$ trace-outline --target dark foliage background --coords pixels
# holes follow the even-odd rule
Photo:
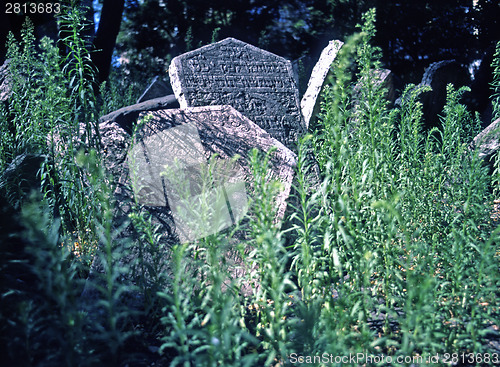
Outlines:
[[[215,32],[217,40],[231,36],[259,46],[290,59],[296,59],[306,54],[316,56],[330,39],[343,39],[353,33],[362,13],[373,7],[377,9],[377,34],[375,43],[382,48],[385,65],[399,75],[407,75],[412,82],[430,62],[453,58],[467,65],[479,57],[495,42],[495,30],[499,29],[500,7],[498,1],[484,0],[477,1],[475,7],[471,0],[423,1],[338,0],[234,1],[230,3],[222,1],[196,1],[128,0],[125,9],[125,15],[117,49],[119,53],[126,53],[132,67],[141,72],[161,72],[172,56],[211,42]]]
[[[111,60],[102,54],[111,54],[115,45],[116,31],[122,22],[115,49],[114,66],[118,66],[120,60],[130,80],[143,83],[152,75],[164,75],[170,59],[181,53],[229,36],[234,37],[266,49],[293,60],[308,54],[313,61],[330,39],[343,39],[354,32],[360,16],[370,8],[377,8],[377,32],[375,43],[382,48],[384,65],[396,74],[404,78],[404,82],[417,82],[426,66],[432,62],[447,59],[456,59],[467,66],[487,53],[493,54],[495,38],[498,34],[500,14],[500,3],[494,0],[396,1],[366,0],[237,0],[229,2],[218,0],[207,1],[201,0],[78,0],[81,4],[88,7],[87,16],[89,26],[86,33],[95,50],[103,50],[93,58],[101,72],[100,81],[107,79],[107,69]],[[25,15],[2,13],[0,62],[5,58],[5,40],[9,29],[19,34]],[[38,37],[46,35],[56,39],[58,30],[53,18],[47,14],[32,16]],[[94,32],[94,12],[99,15],[101,31]]]

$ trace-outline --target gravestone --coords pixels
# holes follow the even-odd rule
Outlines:
[[[9,73],[9,62],[5,61],[3,65],[0,66],[0,101],[5,102],[7,102],[12,93],[11,84]]]
[[[428,129],[440,126],[441,122],[439,117],[446,103],[447,91],[447,84],[453,84],[456,90],[462,86],[470,84],[470,78],[467,69],[454,60],[442,60],[444,61],[435,62],[431,64],[426,68],[421,81],[415,88],[423,86],[429,86],[433,89],[420,95],[420,99],[423,106],[423,116],[424,126]],[[397,107],[402,105],[401,96],[395,103]]]
[[[395,91],[393,75],[390,69],[374,69],[370,71],[370,75],[369,79],[370,83],[374,89],[385,89],[384,97],[391,103],[395,103]],[[362,101],[360,99],[362,98],[361,94],[365,78],[361,78],[354,86],[352,96],[356,109]]]
[[[447,89],[447,85],[451,83],[457,89],[462,86],[470,84],[470,77],[467,69],[454,60],[445,60],[438,62],[432,63],[425,71],[420,85],[426,85],[431,86],[432,91],[422,94],[421,99],[423,106],[424,122],[427,127],[439,126],[441,124],[439,117],[446,103]]]
[[[494,121],[486,128],[479,133],[473,140],[473,145],[478,151],[479,157],[487,161],[491,160],[500,148],[500,118]]]
[[[382,87],[386,89],[385,97],[391,104],[395,102],[396,97],[396,93],[394,83],[394,79],[392,71],[388,69],[377,69],[375,72],[374,81]]]
[[[320,94],[330,73],[330,68],[344,42],[337,40],[332,40],[322,52],[318,61],[314,67],[311,74],[307,89],[301,101],[301,108],[306,127],[308,128],[315,115],[319,112],[320,102]]]
[[[135,194],[141,204],[157,207],[168,207],[172,212],[177,234],[182,242],[190,241],[207,235],[229,226],[243,216],[246,210],[247,196],[246,187],[251,187],[251,174],[248,160],[250,152],[254,147],[265,153],[273,146],[277,148],[271,160],[270,174],[283,183],[283,189],[277,197],[277,217],[283,217],[291,185],[296,158],[292,152],[268,133],[230,106],[209,106],[182,109],[167,109],[141,114],[146,121],[139,129],[134,146],[128,157],[129,172],[132,180]],[[202,192],[203,175],[210,171],[216,179],[208,191]],[[203,196],[208,202],[210,207],[201,227],[196,227],[201,219],[197,215],[201,213],[204,204],[199,202]],[[241,157],[234,161],[237,156]]]
[[[149,85],[144,91],[142,95],[138,98],[137,103],[139,103],[158,98],[173,94],[172,90],[168,84],[161,80],[159,76],[155,76]]]
[[[292,148],[300,135],[306,131],[299,105],[299,94],[290,61],[269,52],[233,38],[228,38],[176,57],[170,63],[169,74],[174,93],[182,108],[212,105],[230,105],[240,112],[286,146]]]
[[[132,105],[126,106],[100,117],[99,121],[100,123],[112,121],[117,123],[121,127],[125,129],[128,133],[132,132],[135,123],[140,113],[146,111],[151,111],[168,108],[178,108],[179,104],[174,95],[168,95],[166,96],[156,98]]]

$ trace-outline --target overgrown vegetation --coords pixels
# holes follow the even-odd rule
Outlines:
[[[247,217],[234,227],[188,243],[176,243],[167,248],[158,227],[138,200],[129,203],[133,209],[127,221],[117,223],[113,188],[101,162],[97,124],[98,99],[94,98],[93,73],[81,35],[81,14],[70,8],[62,20],[76,33],[64,40],[72,51],[69,58],[61,60],[53,44],[44,40],[37,51],[28,24],[20,42],[10,39],[10,65],[13,93],[1,117],[0,167],[3,171],[20,154],[43,154],[39,196],[15,192],[16,182],[1,182],[2,195],[8,198],[2,211],[1,310],[2,354],[10,365],[62,366],[130,365],[213,366],[344,365],[346,356],[357,355],[357,365],[430,365],[429,358],[439,356],[453,362],[462,358],[476,366],[493,362],[491,338],[498,338],[499,260],[499,230],[490,222],[493,183],[483,162],[467,146],[480,125],[459,101],[466,89],[449,86],[447,102],[441,116],[442,127],[423,131],[422,107],[418,100],[422,88],[407,86],[399,109],[390,108],[384,96],[385,88],[372,77],[379,66],[379,50],[370,44],[375,32],[373,10],[365,14],[361,31],[347,41],[333,67],[333,83],[326,89],[319,123],[299,143],[292,215],[277,221],[274,201],[280,185],[267,176],[270,156],[253,151],[250,158],[255,183]],[[320,181],[313,184],[309,178],[311,150],[321,171]],[[92,260],[99,268],[85,283]],[[137,254],[135,262],[124,261],[132,253]],[[230,261],[229,253],[236,254],[237,262]],[[500,73],[497,54],[495,73]]]

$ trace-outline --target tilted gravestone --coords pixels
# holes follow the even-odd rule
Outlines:
[[[374,90],[384,90],[384,96],[390,103],[394,103],[395,99],[395,90],[392,71],[388,69],[375,69],[370,71],[369,78],[364,77],[357,81],[353,89],[352,97],[354,104],[354,115],[358,112],[360,104],[363,102],[363,98],[362,93],[363,87],[368,80]]]
[[[136,197],[144,205],[169,207],[172,212],[177,234],[182,242],[190,241],[216,232],[229,226],[243,216],[246,210],[247,197],[246,186],[251,187],[251,174],[248,160],[250,152],[254,147],[265,153],[272,147],[278,148],[271,159],[271,175],[282,182],[283,188],[276,200],[278,218],[283,216],[291,186],[296,158],[292,152],[268,133],[230,106],[208,106],[182,109],[166,109],[142,114],[146,122],[139,128],[135,143],[128,156],[128,166]],[[204,175],[211,171],[215,179],[206,191],[202,191]],[[241,156],[235,161],[231,159],[236,156]]]
[[[467,69],[454,60],[442,60],[444,61],[435,62],[431,64],[426,68],[421,81],[415,88],[425,86],[429,86],[433,89],[422,94],[420,98],[423,108],[423,118],[424,124],[427,129],[440,126],[441,122],[439,116],[441,114],[446,103],[447,93],[447,86],[452,83],[457,90],[462,86],[470,84],[470,78]],[[396,106],[401,106],[402,102],[401,97],[395,102]]]
[[[270,175],[282,182],[283,188],[276,200],[277,218],[283,217],[296,163],[296,155],[247,118],[230,106],[208,106],[192,108],[156,110],[152,112],[142,111],[141,116],[144,123],[138,131],[134,144],[130,146],[130,132],[112,119],[115,114],[99,124],[104,162],[113,179],[115,188],[114,195],[117,202],[115,227],[119,230],[120,239],[133,238],[137,235],[131,225],[123,227],[129,220],[135,198],[152,216],[152,223],[160,225],[159,232],[162,236],[159,251],[168,259],[169,249],[177,240],[188,241],[213,233],[230,225],[242,217],[246,209],[246,194],[251,195],[252,188],[248,155],[253,147],[267,153],[273,147],[277,148],[270,161]],[[204,193],[200,186],[204,182],[201,175],[208,171],[202,168],[213,168],[215,178],[213,187],[205,192],[210,211],[220,221],[205,222],[203,228],[193,228],[191,223],[186,223],[182,210],[200,210],[200,195]],[[100,282],[98,274],[105,273],[100,258],[96,256],[83,297],[92,308],[99,294],[91,284]],[[237,250],[232,250],[225,254],[230,264],[232,276],[239,277],[247,270],[242,270],[240,257]],[[133,267],[139,257],[139,248],[133,248],[128,256],[119,261]],[[188,200],[183,202],[177,193],[184,188],[188,189]],[[123,281],[129,281],[128,274],[123,274]],[[230,158],[238,155],[242,157],[235,161]],[[246,292],[250,292],[248,285],[243,286]],[[162,266],[168,267],[168,261],[164,261]],[[138,299],[135,294],[131,301]],[[199,219],[195,216],[187,219]],[[183,186],[183,181],[190,184]],[[152,260],[147,256],[146,262]]]
[[[446,103],[447,93],[447,86],[452,83],[457,90],[462,86],[470,84],[470,78],[467,69],[454,60],[446,60],[430,64],[426,70],[419,85],[424,85],[431,86],[432,90],[426,93],[422,94],[421,99],[423,106],[424,122],[427,127],[440,126],[440,122],[439,113],[440,115]]]
[[[168,95],[156,98],[132,105],[126,106],[121,108],[101,117],[99,120],[100,123],[112,121],[116,123],[130,134],[133,130],[134,126],[140,113],[146,111],[151,111],[169,108],[178,108],[179,104],[174,95]]]
[[[11,82],[9,72],[9,65],[8,67],[9,62],[7,61],[2,65],[0,67],[0,101],[5,102],[7,102],[12,93]]]
[[[495,155],[500,148],[500,117],[494,121],[486,128],[479,133],[473,140],[473,145],[478,151],[479,157],[484,159],[488,161]]]
[[[161,80],[160,76],[155,76],[149,85],[144,91],[142,95],[138,98],[137,103],[143,102],[157,98],[163,97],[172,94],[173,92],[169,85]]]
[[[301,109],[305,122],[305,126],[308,127],[316,114],[319,112],[320,100],[320,94],[330,73],[330,69],[332,64],[336,58],[344,42],[337,40],[332,40],[322,52],[318,61],[313,69],[309,80],[307,89],[301,101]]]
[[[228,38],[221,41],[175,57],[170,64],[169,73],[174,93],[182,108],[212,105],[230,105],[270,134],[274,138],[281,142],[289,148],[293,147],[298,138],[306,130],[299,105],[299,94],[290,61],[269,52],[233,38]]]

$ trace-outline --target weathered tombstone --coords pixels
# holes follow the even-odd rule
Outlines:
[[[136,196],[142,204],[153,206],[163,206],[171,209],[176,227],[176,232],[182,242],[189,241],[215,232],[232,224],[242,216],[246,209],[246,194],[245,183],[251,184],[250,169],[247,158],[252,148],[257,148],[265,153],[273,146],[277,148],[271,161],[271,175],[280,180],[284,188],[277,198],[277,216],[282,217],[286,207],[286,199],[289,195],[296,158],[292,152],[268,133],[230,106],[208,106],[182,109],[161,110],[143,114],[147,122],[139,129],[135,144],[128,157],[129,170]],[[205,193],[212,206],[211,220],[203,220],[203,228],[192,228],[200,218],[194,218],[195,213],[189,212],[186,219],[186,211],[200,212],[199,202],[201,191],[203,170],[214,156],[216,168],[212,170],[218,178],[215,186]],[[235,164],[230,160],[236,156],[241,156]],[[184,198],[180,193],[184,189],[188,191]],[[186,223],[187,220],[195,223]]]
[[[307,89],[301,101],[301,108],[306,128],[308,128],[314,117],[319,111],[320,103],[320,94],[330,73],[330,68],[344,42],[337,40],[332,40],[322,52],[318,61],[314,67],[311,74]]]
[[[44,161],[47,159],[47,156],[40,154],[22,153],[14,158],[0,175],[0,189],[4,189],[10,193],[11,199],[20,201],[34,190],[39,192],[41,187],[40,182],[40,170]]]
[[[132,226],[122,227],[128,222],[134,200],[133,195],[150,212],[154,224],[160,224],[159,231],[162,237],[161,253],[168,259],[170,246],[177,240],[189,241],[215,232],[229,226],[243,216],[247,205],[247,190],[251,188],[250,168],[247,160],[250,150],[255,147],[266,153],[272,146],[278,149],[272,154],[270,174],[282,182],[284,188],[276,199],[277,217],[283,217],[286,206],[286,200],[290,192],[296,155],[265,131],[230,106],[208,106],[183,109],[165,109],[151,112],[143,111],[140,116],[146,120],[138,131],[134,146],[130,146],[130,133],[116,122],[110,119],[99,124],[104,162],[114,181],[114,195],[117,202],[115,227],[120,229],[120,239],[130,239],[136,236]],[[192,222],[186,223],[182,210],[190,209],[195,211],[201,208],[197,199],[201,193],[203,167],[213,169],[215,184],[207,193],[213,216],[211,222],[203,223],[204,228],[192,228]],[[100,284],[100,275],[105,271],[97,256],[82,297],[91,310],[98,296],[94,284]],[[236,250],[225,253],[234,277],[242,276],[242,262]],[[128,256],[119,261],[127,267],[133,267],[139,257],[138,249],[132,247]],[[187,187],[191,200],[183,201],[175,191]],[[127,296],[127,301],[136,307],[142,296],[136,293]],[[182,186],[183,180],[174,181],[183,176],[188,179],[189,186]],[[124,274],[123,282],[134,282]],[[250,287],[242,285],[246,292],[250,292]],[[242,157],[235,161],[230,159],[238,155]],[[163,264],[168,268],[168,260]]]
[[[99,120],[101,123],[109,121],[116,122],[120,127],[124,128],[127,132],[131,133],[134,125],[138,117],[141,112],[158,110],[168,108],[178,108],[179,104],[174,95],[169,95],[156,98],[132,105],[121,108],[106,115],[102,116]]]
[[[196,124],[187,123],[161,130],[153,127],[148,122],[148,126],[140,131],[135,144],[130,152],[128,161],[134,193],[140,205],[168,207],[171,209],[178,237],[183,244],[215,233],[239,221],[246,212],[248,202],[243,177],[236,167],[231,167],[232,161],[221,159],[208,165]]]
[[[377,88],[384,88],[386,91],[384,96],[391,102],[394,102],[395,98],[395,91],[392,72],[388,69],[376,69],[371,71],[370,76],[370,80],[373,86]],[[353,99],[355,100],[359,99],[361,90],[363,84],[363,80],[359,80],[356,84],[353,89]]]
[[[370,76],[368,79],[371,86],[374,90],[384,90],[384,96],[389,102],[393,103],[394,101],[395,92],[391,70],[385,69],[375,69],[370,71]],[[362,119],[363,109],[362,109],[364,97],[363,96],[363,85],[366,85],[366,76],[357,81],[353,88],[352,97],[352,105],[353,105],[351,121],[356,123],[351,126],[350,134],[354,134],[358,128],[360,119]]]
[[[486,128],[482,131],[473,139],[473,143],[474,147],[478,150],[479,157],[489,161],[500,148],[500,119],[496,119]]]
[[[430,86],[433,90],[422,94],[421,99],[423,105],[424,121],[427,127],[439,126],[440,121],[438,116],[441,112],[446,103],[446,89],[448,84],[453,84],[456,89],[462,86],[470,84],[469,72],[455,60],[445,60],[438,62],[432,63],[425,71],[419,86]]]
[[[389,102],[394,103],[396,94],[393,75],[392,71],[388,69],[377,69],[375,77],[376,82],[380,83],[382,87],[386,89],[385,97]]]
[[[12,93],[10,80],[9,75],[9,69],[8,64],[10,63],[6,60],[2,66],[0,66],[0,101],[5,102],[7,101],[11,94]]]
[[[137,103],[139,103],[158,98],[173,94],[171,87],[166,83],[161,80],[159,76],[155,76],[149,85],[145,90],[142,95],[138,98]]]
[[[292,148],[300,135],[305,132],[305,126],[299,106],[299,94],[290,61],[269,52],[233,38],[228,38],[221,41],[178,56],[172,60],[169,70],[170,78],[174,93],[180,104],[181,108],[212,105],[230,105],[270,134],[274,138],[281,142],[288,148]]]

